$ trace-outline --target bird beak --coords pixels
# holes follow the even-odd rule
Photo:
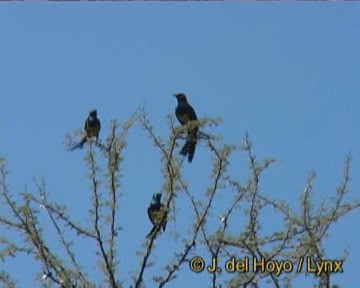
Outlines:
[[[175,97],[178,95],[176,94],[171,94]]]

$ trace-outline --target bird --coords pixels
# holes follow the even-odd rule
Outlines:
[[[179,122],[183,125],[187,125],[189,121],[197,120],[197,116],[192,106],[188,102],[185,94],[181,93],[173,94],[176,97],[178,104],[175,110],[175,114]],[[187,137],[186,142],[180,151],[180,154],[184,156],[188,156],[188,162],[191,163],[193,159],[197,142],[198,126],[196,125],[191,128],[188,128]]]
[[[154,233],[157,228],[162,226],[163,231],[167,230],[166,229],[167,219],[167,212],[166,208],[161,202],[161,193],[156,193],[158,194],[153,195],[152,201],[148,207],[147,210],[148,215],[149,219],[153,225],[152,229],[150,231],[147,235],[146,237],[149,237]]]
[[[96,139],[96,144],[98,143],[100,130],[101,130],[101,123],[99,119],[97,117],[97,111],[96,109],[89,112],[89,115],[86,120],[84,126],[85,134],[81,141],[77,144],[75,145],[71,148],[68,150],[74,150],[78,148],[82,148],[83,146],[90,138],[95,137]]]

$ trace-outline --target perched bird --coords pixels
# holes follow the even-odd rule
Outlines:
[[[182,125],[186,125],[189,121],[198,120],[195,112],[191,105],[187,101],[186,96],[182,93],[174,94],[177,100],[178,104],[175,110],[176,117]],[[186,142],[179,153],[184,156],[188,155],[188,162],[192,162],[195,152],[197,142],[198,126],[193,127],[188,129],[187,138]]]
[[[99,135],[101,127],[101,125],[100,121],[97,117],[97,110],[93,110],[89,112],[89,115],[85,122],[84,126],[85,134],[81,141],[77,144],[68,150],[74,150],[78,148],[82,148],[86,141],[91,138],[94,137],[96,138],[96,143],[98,143]]]
[[[163,231],[165,231],[167,222],[167,212],[166,208],[161,202],[161,193],[156,193],[158,194],[153,195],[152,201],[148,207],[147,212],[148,212],[148,216],[153,226],[151,230],[146,237],[150,237],[155,231],[157,227],[162,226]]]

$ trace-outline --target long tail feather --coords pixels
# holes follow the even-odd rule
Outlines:
[[[85,135],[82,140],[78,143],[76,144],[72,147],[67,150],[72,151],[79,148],[80,149],[82,149],[87,140],[87,138]]]
[[[193,141],[189,143],[188,144],[188,162],[191,163],[193,159],[195,153],[196,143],[197,142],[193,142]]]
[[[188,153],[188,149],[189,143],[187,140],[186,142],[180,151],[180,154],[184,156],[186,156]]]
[[[186,156],[187,154],[188,158],[188,162],[191,163],[193,159],[195,152],[197,136],[198,129],[194,129],[194,130],[188,132],[188,136],[186,142],[182,148],[180,152],[181,155]]]

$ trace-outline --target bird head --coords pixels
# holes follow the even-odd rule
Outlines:
[[[187,103],[187,99],[185,95],[186,94],[180,93],[176,93],[178,94],[173,94],[173,97],[174,95],[177,99],[178,103]]]
[[[97,118],[97,111],[95,108],[93,111],[92,109],[89,113],[89,116],[95,118]]]

